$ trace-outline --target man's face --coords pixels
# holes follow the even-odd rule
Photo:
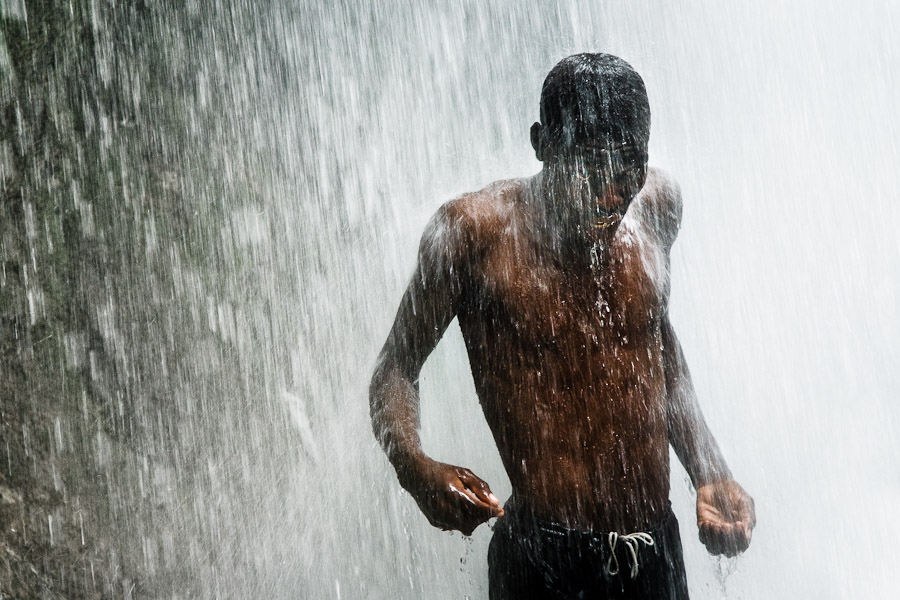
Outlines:
[[[583,229],[603,229],[615,226],[624,216],[630,203],[644,185],[647,172],[647,157],[646,144],[616,142],[597,138],[590,141],[572,144],[550,151],[545,161],[548,180],[553,195],[569,223]]]

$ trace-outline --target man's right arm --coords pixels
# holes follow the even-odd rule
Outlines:
[[[374,433],[395,469],[401,484],[416,500],[420,508],[432,524],[443,529],[457,529],[468,535],[483,521],[503,513],[497,500],[483,481],[466,469],[437,462],[427,457],[422,450],[418,432],[419,420],[418,376],[424,363],[457,313],[463,293],[465,277],[477,251],[474,229],[459,206],[453,202],[443,206],[431,220],[421,240],[415,273],[403,297],[392,328],[378,358],[370,389],[370,407]]]

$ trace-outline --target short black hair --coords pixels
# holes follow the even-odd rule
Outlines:
[[[574,143],[589,142],[599,136],[617,142],[648,144],[650,129],[650,108],[645,86],[641,77],[627,62],[613,55],[602,53],[582,53],[565,58],[555,65],[543,83],[540,102],[540,119],[548,141],[555,145],[569,146]]]

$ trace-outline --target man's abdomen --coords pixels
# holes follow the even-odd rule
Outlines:
[[[488,376],[476,373],[476,384],[487,420],[492,430],[518,501],[542,519],[600,530],[635,531],[654,522],[664,513],[668,498],[669,484],[668,442],[666,422],[665,386],[659,353],[644,346],[642,352],[620,347],[614,352],[587,353],[582,360],[563,360],[550,349],[543,352],[540,368],[508,361],[505,372],[494,371]]]

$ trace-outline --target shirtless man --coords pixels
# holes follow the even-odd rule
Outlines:
[[[696,488],[699,537],[711,553],[732,556],[748,548],[755,519],[752,499],[734,480],[701,413],[678,340],[668,319],[669,254],[680,224],[681,200],[678,185],[664,172],[647,166],[650,112],[643,80],[625,61],[605,54],[581,54],[564,59],[551,70],[542,88],[539,123],[532,125],[531,140],[543,170],[531,178],[500,182],[442,205],[422,237],[416,270],[378,360],[369,395],[374,429],[401,482],[433,526],[469,534],[483,521],[499,516],[488,553],[491,600],[534,598],[688,598],[678,526],[669,506],[669,447],[671,443]],[[459,318],[480,402],[514,490],[503,507],[484,482],[467,469],[435,461],[423,454],[418,434],[418,375],[452,318]]]

